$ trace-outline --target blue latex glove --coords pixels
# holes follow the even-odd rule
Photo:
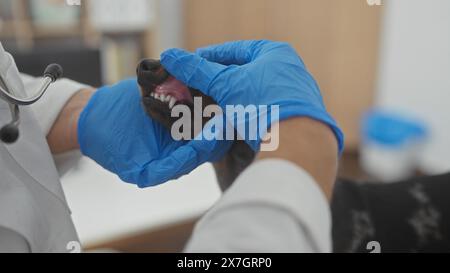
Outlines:
[[[231,143],[226,142],[176,141],[171,137],[170,132],[154,121],[147,115],[141,103],[140,91],[136,79],[123,81],[113,86],[103,87],[95,93],[81,114],[78,126],[78,138],[82,153],[94,160],[106,169],[118,175],[123,181],[136,184],[140,187],[154,186],[187,174],[205,162],[220,159],[228,150]]]
[[[216,100],[223,109],[228,105],[265,105],[270,106],[279,105],[279,121],[298,116],[308,117],[322,122],[328,125],[334,132],[339,145],[339,152],[343,149],[343,134],[332,117],[326,111],[319,88],[312,76],[307,70],[303,62],[292,47],[285,43],[266,41],[237,41],[208,47],[200,49],[194,54],[180,49],[170,49],[162,54],[161,62],[166,69],[179,80],[183,82],[188,86],[199,90]],[[257,152],[261,143],[261,138],[254,140],[246,139],[247,143]],[[244,122],[248,124],[250,119],[248,116]]]

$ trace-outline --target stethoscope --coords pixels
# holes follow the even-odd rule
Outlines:
[[[0,140],[5,143],[10,144],[14,143],[18,140],[19,136],[20,112],[19,106],[24,106],[31,105],[37,102],[44,95],[47,90],[49,86],[62,76],[63,70],[61,66],[57,64],[51,64],[46,68],[44,73],[42,82],[39,88],[35,94],[27,98],[21,98],[17,97],[13,90],[9,90],[6,84],[6,80],[0,76],[0,97],[8,103],[9,105],[12,118],[12,121],[0,129]]]

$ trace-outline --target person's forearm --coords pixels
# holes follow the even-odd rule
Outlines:
[[[276,128],[279,128],[279,148],[272,152],[261,152],[254,163],[239,176],[234,184],[227,190],[219,201],[199,222],[185,252],[308,252],[331,252],[331,217],[330,208],[326,198],[330,199],[337,169],[338,147],[335,136],[328,126],[308,118],[294,118],[282,122],[276,126],[272,126],[272,137],[277,135]],[[241,238],[241,234],[246,234],[245,239]]]
[[[91,88],[87,89],[83,89],[76,93],[68,102],[59,115],[52,128],[47,136],[48,143],[53,154],[58,154],[74,150],[79,148],[77,133],[77,128],[79,116],[91,97],[95,90]]]
[[[336,139],[332,131],[327,125],[309,118],[294,118],[279,123],[279,130],[280,144],[278,150],[271,152],[261,152],[258,157],[258,160],[270,158],[275,158],[284,159],[294,163],[302,168],[306,171],[313,177],[327,197],[330,201],[337,172],[338,162],[338,148]]]

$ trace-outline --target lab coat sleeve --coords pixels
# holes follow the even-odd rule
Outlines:
[[[61,79],[50,85],[50,86],[42,98],[34,104],[30,106],[44,134],[47,136],[62,110],[73,95],[82,89],[89,87],[89,86],[67,79]],[[54,160],[59,173],[62,176],[78,163],[82,156],[79,151],[72,151],[67,153],[58,155],[54,155]],[[25,87],[25,91],[28,96],[34,93],[39,84],[41,84],[41,78],[37,78],[24,74],[20,74]]]
[[[44,96],[36,103],[30,106],[34,113],[43,132],[47,135],[50,131],[59,114],[66,104],[75,93],[84,88],[89,86],[67,79],[61,79],[50,85],[50,86]],[[22,80],[25,87],[25,91],[28,96],[32,95],[36,90],[41,82],[41,78],[35,78],[21,73]]]
[[[232,252],[254,252],[258,253],[273,252],[331,252],[331,215],[329,205],[326,198],[314,180],[306,171],[287,161],[270,159],[257,162],[247,169],[236,181],[223,197],[202,219],[197,225],[185,252]]]
[[[16,232],[2,227],[0,227],[0,253],[30,253],[31,251],[26,239]]]

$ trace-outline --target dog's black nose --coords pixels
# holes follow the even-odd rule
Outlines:
[[[153,88],[157,85],[162,84],[171,75],[166,71],[158,60],[145,59],[141,61],[137,68],[137,72],[138,82],[141,87],[146,88]]]

